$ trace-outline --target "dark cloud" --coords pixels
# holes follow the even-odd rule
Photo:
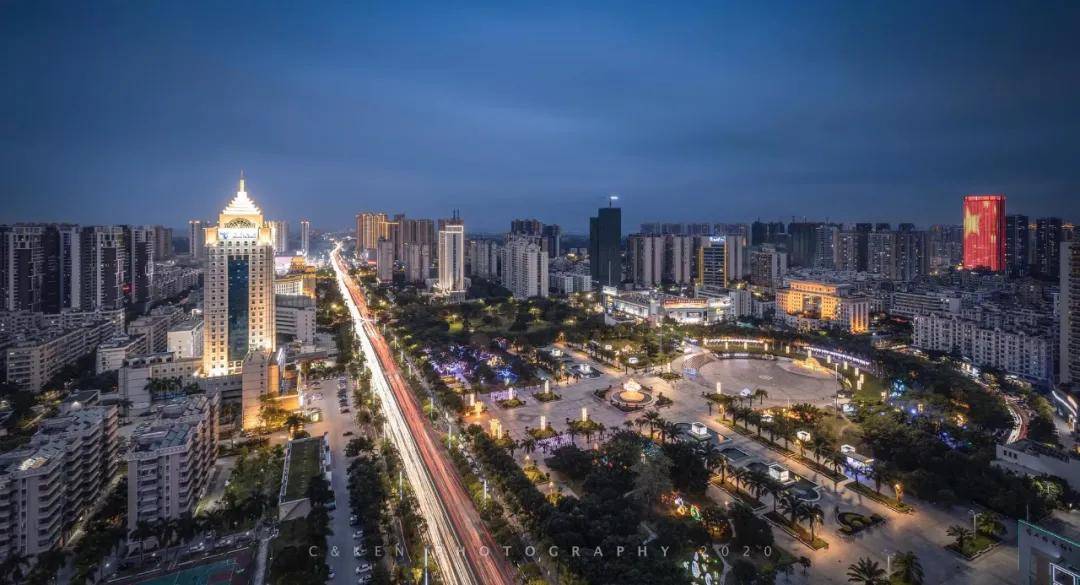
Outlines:
[[[394,4],[310,8],[304,3],[93,3],[11,2],[0,7],[0,60],[7,82],[0,92],[0,221],[41,219],[181,223],[190,217],[212,217],[228,197],[240,168],[246,169],[253,197],[274,217],[309,217],[319,226],[344,227],[356,211],[375,208],[436,217],[459,207],[470,226],[499,230],[513,216],[534,216],[582,233],[588,215],[610,192],[619,192],[629,225],[645,219],[738,221],[761,217],[806,216],[838,220],[957,221],[960,195],[976,191],[1006,192],[1014,212],[1080,216],[1079,76],[1080,44],[1076,3],[764,3],[517,5],[478,3],[453,7]]]

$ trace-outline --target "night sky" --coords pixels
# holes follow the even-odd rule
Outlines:
[[[458,207],[471,230],[506,230],[511,217],[534,217],[583,234],[588,217],[610,192],[620,194],[626,232],[644,220],[735,222],[808,216],[813,219],[960,223],[960,197],[968,192],[1005,192],[1010,212],[1080,219],[1080,2],[996,3],[848,2],[637,4],[627,2],[566,4],[469,3],[467,7],[393,3],[311,8],[312,3],[46,2],[34,0],[0,4],[0,199],[0,220],[183,224],[191,217],[213,218],[232,195],[241,168],[247,173],[249,193],[273,219],[310,218],[319,229],[350,226],[355,212],[372,209],[438,218]]]

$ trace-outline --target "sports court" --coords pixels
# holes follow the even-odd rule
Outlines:
[[[209,564],[199,565],[188,568],[178,572],[138,582],[138,585],[230,585],[234,583],[235,570],[237,565],[233,557],[229,557]],[[235,581],[239,583],[243,581]]]

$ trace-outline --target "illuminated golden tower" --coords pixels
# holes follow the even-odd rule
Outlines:
[[[207,228],[205,241],[208,261],[205,276],[204,338],[203,373],[209,377],[239,373],[244,360],[251,351],[273,350],[275,341],[274,298],[274,247],[271,227],[245,190],[245,181],[242,174],[236,196],[221,213],[216,226]]]

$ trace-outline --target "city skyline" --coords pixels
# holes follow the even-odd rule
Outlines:
[[[85,224],[148,223],[179,227],[216,209],[242,167],[270,218],[310,219],[317,229],[347,229],[354,213],[390,202],[409,217],[440,217],[457,207],[475,231],[501,232],[513,217],[534,216],[574,234],[587,233],[587,219],[610,192],[620,194],[626,227],[650,220],[791,220],[955,222],[957,201],[971,193],[1005,193],[1011,213],[1076,220],[1080,213],[1072,105],[1080,94],[1080,83],[1069,71],[1080,50],[1066,23],[1075,22],[1076,5],[1053,6],[1037,12],[1006,6],[805,7],[784,12],[741,6],[610,9],[555,6],[548,10],[463,8],[450,14],[397,7],[338,14],[167,6],[56,10],[60,5],[17,3],[3,7],[3,61],[19,89],[0,96],[9,146],[0,155],[3,221],[74,221]]]

